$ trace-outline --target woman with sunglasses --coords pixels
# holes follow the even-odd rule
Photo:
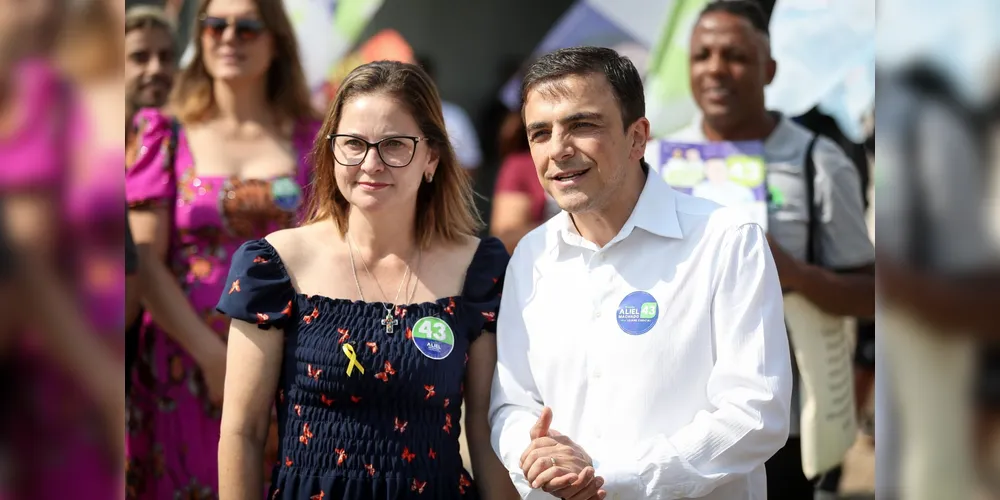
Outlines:
[[[280,0],[203,0],[199,7],[194,60],[180,74],[168,104],[169,115],[142,109],[137,118],[141,146],[135,163],[126,170],[126,193],[131,207],[129,220],[144,265],[144,330],[134,376],[128,422],[129,497],[146,499],[213,498],[218,477],[217,454],[229,319],[213,309],[220,294],[228,290],[225,277],[233,255],[241,243],[296,224],[312,172],[304,159],[320,124],[313,114],[292,28]],[[266,465],[262,457],[256,465],[259,471],[269,469],[277,455]]]
[[[508,254],[499,239],[475,237],[481,225],[469,180],[457,162],[446,135],[438,93],[427,75],[415,65],[383,61],[364,65],[351,72],[340,87],[314,147],[316,189],[308,224],[246,243],[235,255],[219,310],[232,317],[220,457],[220,497],[225,500],[251,498],[263,483],[257,465],[268,428],[269,407],[278,405],[280,456],[268,499],[518,498],[508,474],[491,449],[487,413],[495,359],[495,321]],[[465,428],[476,484],[464,468],[459,448],[463,402],[467,411]]]

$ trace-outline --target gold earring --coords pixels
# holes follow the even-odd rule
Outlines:
[[[424,174],[424,176],[427,183],[431,183],[433,179],[433,173],[428,173],[430,172]]]

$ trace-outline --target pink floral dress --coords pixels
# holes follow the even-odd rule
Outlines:
[[[305,159],[319,126],[318,122],[299,123],[292,140],[300,163],[296,175],[265,180],[253,180],[196,175],[182,126],[178,128],[170,118],[154,110],[143,110],[136,116],[140,145],[135,163],[126,170],[126,197],[132,207],[155,205],[173,207],[171,240],[168,263],[197,313],[223,340],[228,332],[229,319],[214,309],[222,293],[233,253],[246,241],[297,224],[303,211],[312,172]],[[221,408],[210,403],[200,370],[190,355],[153,323],[146,314],[130,399],[127,405],[127,497],[139,499],[217,499],[217,455]]]

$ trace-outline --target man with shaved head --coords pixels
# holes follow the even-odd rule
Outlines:
[[[790,119],[766,108],[764,90],[774,77],[778,67],[771,55],[767,21],[756,1],[732,0],[709,3],[699,16],[690,39],[690,87],[701,114],[690,127],[676,135],[674,140],[699,143],[722,141],[762,141],[770,199],[767,239],[777,264],[782,290],[796,292],[824,312],[833,316],[872,318],[875,310],[874,251],[867,229],[859,173],[843,151],[831,140],[819,137]],[[813,498],[814,482],[826,483],[822,478],[806,478],[803,472],[799,433],[798,367],[793,365],[796,385],[793,395],[789,443],[767,463],[768,498],[798,500]],[[828,484],[822,484],[815,498],[830,498],[837,485],[836,469]]]

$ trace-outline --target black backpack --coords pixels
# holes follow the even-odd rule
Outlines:
[[[830,139],[840,147],[858,171],[861,183],[861,193],[865,209],[869,207],[870,202],[869,195],[870,181],[870,167],[866,145],[854,143],[844,135],[834,119],[818,110],[817,106],[806,113],[793,119],[797,123],[808,129],[817,135]]]

